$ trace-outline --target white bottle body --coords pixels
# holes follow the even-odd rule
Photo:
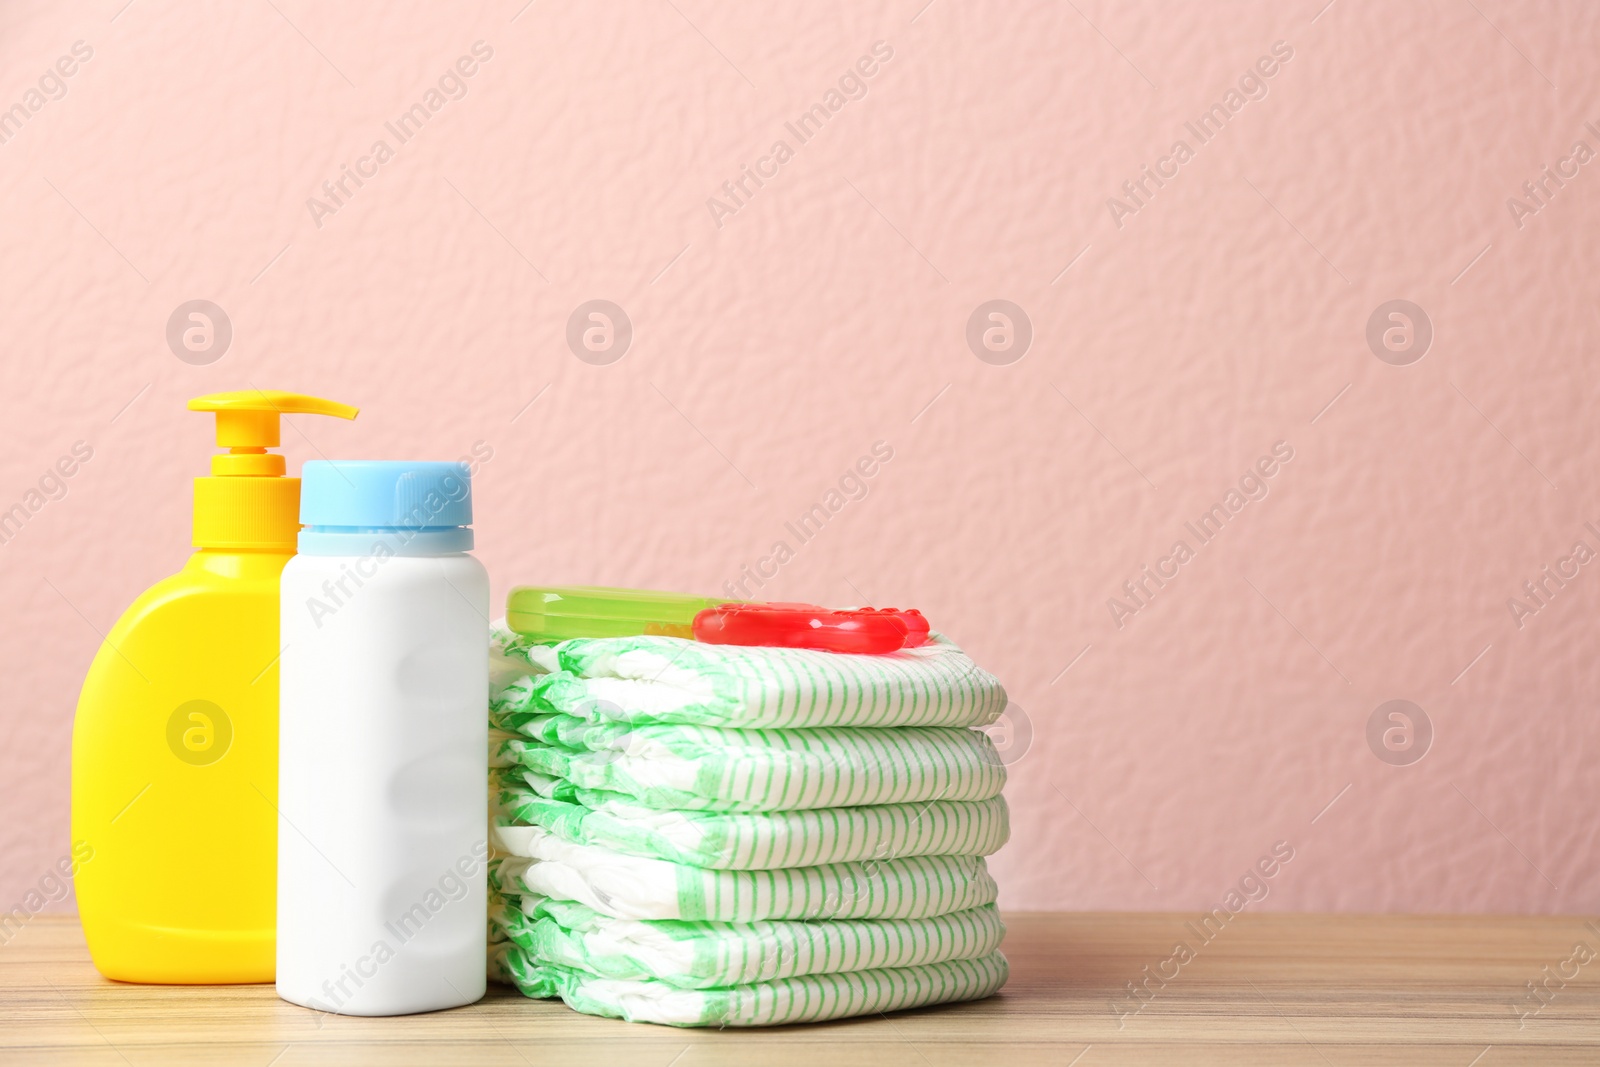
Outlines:
[[[406,1014],[470,1004],[484,995],[486,966],[486,786],[489,582],[482,564],[464,552],[439,555],[296,555],[282,571],[281,610],[277,991],[285,1000],[321,1010],[360,1015]]]

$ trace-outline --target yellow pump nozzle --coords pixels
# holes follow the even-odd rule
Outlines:
[[[190,411],[217,413],[217,444],[221,447],[258,449],[279,446],[279,414],[318,414],[354,420],[358,413],[358,408],[321,398],[275,390],[250,389],[209,395],[193,399],[187,405]]]
[[[250,389],[202,396],[188,401],[189,410],[216,414],[216,444],[231,451],[211,457],[211,477],[195,478],[193,544],[199,548],[251,549],[294,553],[298,523],[300,479],[283,477],[287,468],[283,456],[265,450],[280,445],[280,416],[284,414],[318,414],[354,420],[359,411],[355,407],[316,397],[275,390]]]

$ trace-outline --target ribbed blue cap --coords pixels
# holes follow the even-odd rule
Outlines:
[[[403,531],[421,535],[424,544],[450,545],[458,551],[472,548],[471,530],[459,529],[472,524],[471,472],[465,463],[413,461],[339,461],[306,461],[302,471],[300,520],[307,528],[300,532],[301,552],[319,546],[327,552],[357,532]]]

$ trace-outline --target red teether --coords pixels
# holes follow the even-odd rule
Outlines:
[[[917,611],[903,612],[891,609],[860,609],[849,611],[832,611],[812,605],[794,604],[729,603],[701,611],[694,619],[693,629],[696,640],[714,644],[802,648],[857,654],[882,654],[923,643],[927,638],[928,624]]]

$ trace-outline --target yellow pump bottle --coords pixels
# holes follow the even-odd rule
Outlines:
[[[296,549],[300,480],[286,477],[283,455],[265,451],[279,444],[280,414],[309,413],[352,419],[358,409],[313,397],[254,389],[196,398],[188,409],[216,414],[217,445],[230,451],[212,456],[211,476],[194,479],[193,553],[183,570],[143,592],[111,629],[92,663],[77,705],[72,751],[72,836],[80,862],[75,881],[81,919],[94,964],[109,979],[154,983],[252,983],[274,981],[278,755],[279,578]]]

